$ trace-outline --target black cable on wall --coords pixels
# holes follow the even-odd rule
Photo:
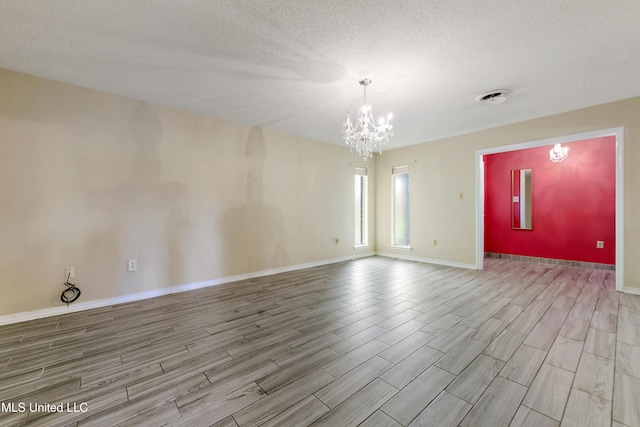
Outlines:
[[[64,284],[68,287],[61,294],[60,298],[62,302],[67,304],[67,307],[71,303],[77,300],[81,293],[80,289],[76,285],[69,282],[70,277],[71,273],[69,273],[67,279]]]

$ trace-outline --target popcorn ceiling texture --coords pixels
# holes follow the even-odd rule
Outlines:
[[[362,101],[362,91],[357,81],[366,76],[374,80],[368,94],[376,115],[394,112],[397,133],[388,148],[409,145],[640,95],[640,56],[631,53],[640,51],[640,1],[567,0],[563,2],[463,1],[411,0],[400,2],[380,1],[275,1],[255,2],[182,0],[131,1],[125,0],[66,2],[4,1],[0,1],[0,67],[228,120],[342,145],[340,127],[345,111],[355,112]],[[503,106],[477,106],[475,96],[498,87],[515,91]]]

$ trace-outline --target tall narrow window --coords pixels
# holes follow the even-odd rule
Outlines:
[[[368,207],[367,194],[367,168],[356,168],[355,171],[355,246],[364,246],[368,244],[368,231],[367,218]]]
[[[400,247],[410,247],[410,175],[408,166],[398,166],[392,168],[392,179],[393,203],[392,212],[393,216],[392,221],[392,245]]]

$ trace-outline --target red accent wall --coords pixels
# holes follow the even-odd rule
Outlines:
[[[615,136],[610,136],[562,144],[569,148],[568,157],[561,162],[555,163],[550,160],[549,151],[553,146],[546,146],[484,156],[485,166],[485,252],[519,255],[610,264],[615,264]],[[515,169],[532,169],[532,230],[512,230],[510,217],[513,208],[511,200],[511,171]],[[604,240],[604,249],[596,248],[596,240]]]

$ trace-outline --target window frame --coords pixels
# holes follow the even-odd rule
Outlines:
[[[396,249],[411,250],[410,227],[411,210],[410,197],[411,183],[409,165],[399,165],[391,168],[391,221],[391,247]],[[406,238],[407,244],[405,245],[396,243],[398,242],[396,231],[396,176],[407,175],[408,192],[407,203],[407,211],[408,223],[409,225]]]
[[[362,167],[356,167],[354,175],[354,248],[359,248],[369,246],[368,233],[368,212],[369,208],[368,201],[368,180],[367,169]],[[358,205],[360,205],[360,215],[358,218]],[[358,190],[360,190],[360,197],[358,200]]]

